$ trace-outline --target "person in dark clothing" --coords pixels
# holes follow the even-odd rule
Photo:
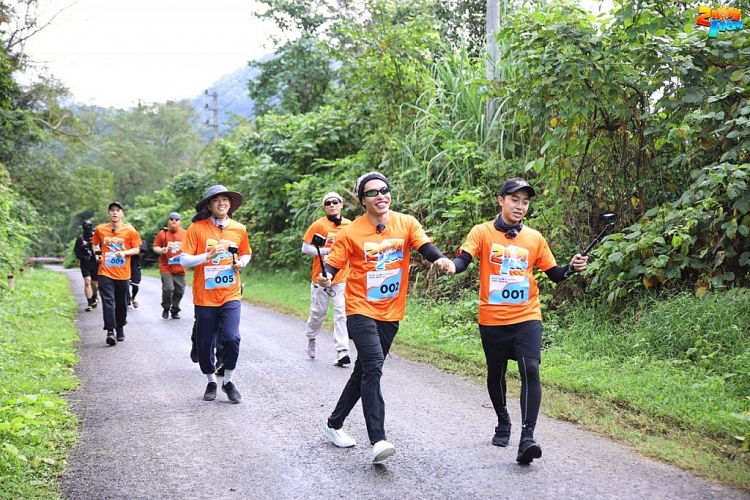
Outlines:
[[[131,269],[131,277],[130,282],[131,290],[128,299],[128,306],[132,306],[132,308],[138,308],[138,302],[134,299],[138,293],[141,280],[141,270],[140,255],[145,255],[148,250],[147,244],[143,241],[139,247],[139,254],[136,254],[131,257],[130,265]]]
[[[75,240],[74,250],[84,281],[84,292],[88,303],[85,311],[92,311],[98,304],[98,274],[97,272],[99,264],[95,257],[91,240],[93,235],[94,229],[93,223],[89,218],[82,222],[82,232]]]

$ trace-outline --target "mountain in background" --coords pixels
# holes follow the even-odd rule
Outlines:
[[[258,75],[258,70],[245,65],[228,75],[224,75],[211,85],[203,92],[189,101],[198,112],[202,119],[201,133],[207,140],[213,138],[213,109],[214,105],[213,94],[217,93],[218,122],[219,126],[218,131],[220,137],[231,128],[232,115],[237,115],[246,118],[254,117],[254,103],[248,96],[247,82]]]

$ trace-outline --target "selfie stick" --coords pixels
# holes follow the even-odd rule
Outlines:
[[[606,224],[605,226],[596,237],[581,254],[582,256],[586,256],[593,246],[599,242],[609,230],[613,228],[615,223],[614,222],[615,214],[605,214],[601,217],[605,218]]]

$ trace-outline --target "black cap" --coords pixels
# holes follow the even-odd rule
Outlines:
[[[115,206],[119,207],[124,213],[124,206],[119,202],[115,201],[111,203],[110,203],[108,207],[108,211],[114,206]]]
[[[520,177],[516,177],[508,180],[504,183],[500,191],[500,196],[513,193],[521,189],[527,189],[531,198],[536,195],[535,191],[527,181]]]

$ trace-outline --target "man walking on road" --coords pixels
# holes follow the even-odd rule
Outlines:
[[[159,268],[162,285],[162,319],[168,319],[171,311],[171,319],[180,319],[180,303],[185,291],[185,279],[186,271],[184,267],[180,265],[181,245],[186,232],[181,226],[181,217],[179,213],[175,212],[169,214],[168,226],[158,233],[153,244],[153,250],[159,257]]]
[[[384,360],[391,346],[405,312],[411,249],[417,249],[422,256],[445,270],[452,264],[430,241],[420,224],[414,217],[391,211],[391,187],[386,177],[376,171],[361,176],[356,182],[354,189],[366,213],[339,232],[318,281],[320,287],[330,287],[337,274],[349,266],[350,270],[345,291],[348,332],[357,349],[358,356],[352,373],[333,412],[323,427],[324,435],[338,447],[353,447],[357,442],[343,431],[343,424],[353,407],[361,399],[369,438],[373,447],[371,456],[372,462],[381,462],[395,453],[395,446],[387,441],[384,427],[385,407],[380,385]]]
[[[305,330],[308,341],[306,352],[310,358],[315,358],[317,354],[317,348],[316,337],[320,332],[328,311],[330,302],[333,301],[334,339],[334,346],[336,353],[335,365],[344,366],[350,363],[348,334],[346,324],[346,317],[344,293],[348,268],[342,269],[335,277],[330,288],[321,288],[316,281],[322,272],[318,250],[325,260],[339,231],[350,224],[351,220],[341,217],[341,212],[343,205],[343,199],[336,192],[330,192],[323,197],[323,206],[327,216],[315,220],[305,234],[302,245],[302,254],[313,255],[312,270],[311,297],[311,306]],[[322,247],[316,237],[326,239]]]
[[[88,303],[85,311],[91,311],[98,305],[98,268],[99,264],[95,258],[92,241],[93,233],[93,222],[89,219],[82,221],[82,233],[76,239],[74,247],[74,251],[84,280],[84,293]]]
[[[96,227],[92,239],[97,260],[99,261],[98,277],[104,321],[104,328],[107,332],[106,342],[110,347],[125,340],[124,327],[127,322],[127,308],[129,292],[129,281],[131,276],[130,261],[131,256],[140,252],[141,239],[136,230],[130,226],[123,224],[124,208],[120,202],[111,202],[108,207],[109,222]]]
[[[214,363],[214,351],[218,336],[223,343],[224,380],[221,389],[233,403],[239,403],[242,397],[232,381],[239,354],[240,340],[239,328],[241,307],[241,292],[240,273],[251,259],[251,248],[245,226],[231,219],[232,213],[242,205],[243,197],[239,192],[227,190],[224,186],[216,185],[208,189],[205,197],[196,206],[196,212],[182,242],[182,253],[179,263],[186,268],[194,267],[193,286],[197,355],[201,370],[209,379],[204,395],[204,400],[215,400],[217,396],[216,367]]]
[[[501,211],[495,220],[474,226],[452,262],[454,267],[449,272],[462,273],[475,257],[479,257],[480,277],[479,329],[487,364],[487,388],[499,422],[492,440],[493,445],[505,447],[509,443],[511,424],[506,401],[506,376],[508,360],[517,360],[521,379],[521,401],[522,428],[517,459],[518,463],[527,464],[541,457],[542,449],[533,436],[541,401],[541,387],[539,368],[541,358],[542,316],[538,290],[534,277],[534,267],[541,268],[553,282],[558,283],[567,278],[571,272],[585,270],[587,258],[577,253],[566,266],[558,266],[546,240],[536,231],[523,225],[522,221],[529,208],[531,197],[535,196],[535,190],[522,177],[506,180],[501,189],[498,200]]]

